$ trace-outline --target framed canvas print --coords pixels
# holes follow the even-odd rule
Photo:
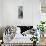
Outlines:
[[[19,6],[18,9],[18,18],[22,19],[23,17],[23,6]]]

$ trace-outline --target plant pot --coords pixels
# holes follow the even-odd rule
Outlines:
[[[36,41],[33,41],[33,46],[36,46]]]
[[[44,32],[41,32],[40,37],[44,37]]]

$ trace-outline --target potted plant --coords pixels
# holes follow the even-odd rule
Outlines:
[[[33,36],[31,40],[32,42],[33,40],[33,46],[36,46],[36,44],[38,40],[37,36]]]
[[[39,25],[37,25],[37,29],[40,30],[40,31],[42,35],[43,38],[44,36],[44,29],[45,25],[44,27],[45,22],[42,21],[41,20]],[[40,34],[40,36],[41,36],[41,35]]]

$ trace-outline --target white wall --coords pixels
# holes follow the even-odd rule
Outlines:
[[[3,13],[2,15],[3,11],[3,2],[4,1],[0,0],[0,27],[2,25],[3,21]]]
[[[40,16],[41,12],[40,14],[41,7],[41,3],[40,0],[37,0],[33,1],[32,5],[33,3],[33,8],[32,6],[33,10],[33,26],[37,26],[37,23],[38,25],[41,19],[41,14]]]
[[[4,27],[5,25],[34,25],[35,27],[39,21],[40,19],[40,0],[2,0],[1,2],[2,2],[2,5],[1,6],[2,6],[2,10],[0,11],[0,17],[3,17],[1,19],[0,22],[3,22],[1,23]],[[18,19],[18,6],[23,6],[23,19]],[[1,11],[2,11],[2,14],[1,14]],[[3,15],[1,16],[1,15]],[[1,20],[3,20],[1,21]],[[1,8],[0,8],[1,9]]]

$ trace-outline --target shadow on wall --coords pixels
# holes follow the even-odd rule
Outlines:
[[[0,40],[4,39],[3,38],[3,33],[5,28],[4,27],[0,27]]]

